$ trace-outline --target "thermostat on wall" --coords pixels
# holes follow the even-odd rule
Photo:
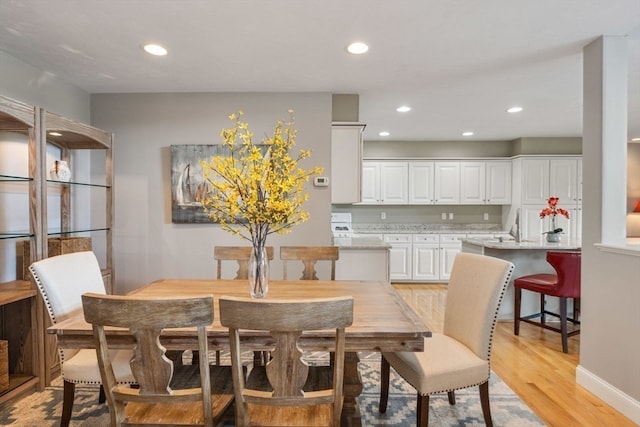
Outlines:
[[[319,176],[318,177],[314,177],[314,186],[319,187],[327,187],[329,184],[329,177]]]

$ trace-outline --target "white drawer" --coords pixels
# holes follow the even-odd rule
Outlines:
[[[440,243],[457,243],[461,241],[462,239],[466,238],[466,234],[441,234],[440,237]]]
[[[439,241],[439,235],[437,234],[415,234],[417,235],[413,235],[413,242],[416,243],[438,243]]]
[[[411,243],[411,234],[388,234],[384,235],[384,241],[388,243]]]

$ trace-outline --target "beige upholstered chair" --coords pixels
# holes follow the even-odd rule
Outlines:
[[[214,258],[217,262],[217,267],[216,278],[222,278],[222,265],[223,261],[236,261],[238,264],[238,269],[236,273],[235,279],[248,279],[248,262],[251,254],[252,248],[251,246],[216,246],[214,249]],[[272,246],[267,246],[266,249],[267,253],[267,257],[269,261],[273,260],[274,250]]]
[[[353,299],[349,297],[296,300],[277,300],[269,299],[259,300],[244,298],[221,297],[219,301],[221,325],[229,328],[234,387],[236,398],[236,426],[339,426],[343,400],[344,355],[345,346],[345,328],[351,325],[353,320]],[[266,366],[254,367],[246,380],[242,372],[240,329],[267,332],[274,338],[275,344],[271,359]],[[303,353],[296,342],[305,330],[328,330],[331,335],[336,334],[334,364],[329,366],[309,367],[303,359]]]
[[[417,426],[424,426],[428,425],[429,395],[436,393],[447,393],[451,404],[455,403],[454,390],[479,385],[481,404],[486,425],[492,426],[489,401],[489,384],[491,349],[494,329],[504,293],[509,282],[513,269],[513,264],[496,258],[460,252],[455,258],[447,292],[443,333],[434,333],[432,337],[425,339],[425,352],[382,352],[380,412],[386,411],[388,397],[390,365],[418,391],[417,417]]]
[[[335,281],[335,263],[339,258],[339,248],[336,246],[282,246],[280,249],[280,259],[283,260],[283,278],[287,281],[287,261],[302,261],[304,265],[301,280],[319,280],[315,270],[315,266],[318,261],[331,261],[331,272],[330,279]]]
[[[88,251],[61,255],[34,262],[29,269],[42,296],[52,323],[55,324],[82,310],[81,295],[86,292],[92,292],[102,294],[106,293],[99,264],[93,252]],[[63,407],[60,425],[64,427],[68,426],[71,418],[76,384],[93,385],[100,386],[101,380],[95,349],[64,349],[58,348],[59,352],[64,389],[63,398]],[[113,350],[111,357],[117,381],[126,384],[137,383],[132,375],[128,362],[132,354],[130,350]],[[102,388],[99,401],[104,403],[104,396]]]
[[[109,405],[112,426],[133,425],[173,426],[196,425],[211,426],[221,421],[225,411],[231,406],[233,399],[231,367],[209,366],[206,327],[213,322],[213,296],[174,299],[170,298],[156,299],[86,293],[82,297],[85,320],[93,325],[93,330],[101,373]],[[117,384],[105,331],[106,326],[127,328],[135,338],[135,351],[130,365],[140,387],[135,389]],[[200,358],[199,365],[175,365],[165,355],[166,349],[160,344],[160,337],[164,329],[197,327]],[[181,389],[174,383],[176,379],[195,378],[195,383]]]

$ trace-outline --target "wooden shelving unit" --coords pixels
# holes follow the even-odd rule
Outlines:
[[[15,260],[1,259],[2,265],[15,264],[15,278],[0,284],[0,339],[9,341],[9,390],[0,393],[0,409],[24,395],[45,387],[58,372],[59,368],[55,337],[46,334],[49,318],[42,299],[30,277],[24,277],[18,249],[12,248],[23,245],[28,248],[24,264],[48,257],[49,238],[91,237],[94,251],[99,255],[106,289],[111,293],[114,274],[112,252],[113,201],[112,184],[112,134],[85,124],[74,121],[45,110],[0,95],[0,132],[19,133],[24,141],[15,156],[28,163],[28,173],[3,170],[7,163],[0,162],[0,193],[16,193],[20,211],[28,212],[24,219],[0,220],[0,241],[16,252]],[[92,155],[84,154],[85,150],[102,150],[104,158],[104,169],[71,178],[69,183],[48,179],[48,154],[55,153],[56,160],[65,160],[73,167],[74,161],[94,163]],[[12,207],[2,205],[5,214]],[[8,251],[1,251],[6,258]],[[0,137],[0,144],[6,142]]]

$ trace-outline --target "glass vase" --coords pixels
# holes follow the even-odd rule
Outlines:
[[[269,263],[265,245],[259,245],[253,247],[250,257],[248,267],[248,281],[251,298],[263,298],[267,297],[269,276]]]

